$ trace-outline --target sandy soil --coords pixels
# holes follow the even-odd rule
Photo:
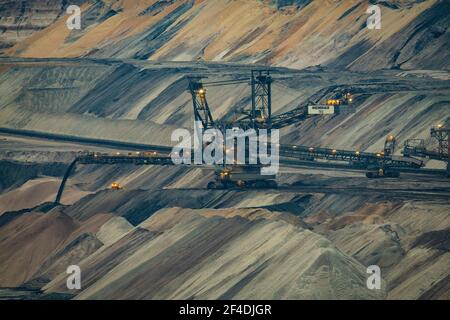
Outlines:
[[[72,32],[65,26],[66,20],[64,15],[46,28],[18,42],[15,46],[5,51],[9,55],[27,57],[72,57],[89,56],[131,58],[136,57],[153,60],[192,61],[202,60],[215,61],[234,61],[252,63],[269,63],[298,68],[327,63],[362,70],[380,69],[403,64],[410,69],[425,64],[431,69],[448,66],[445,55],[440,54],[441,46],[445,33],[439,32],[448,17],[448,5],[434,0],[408,4],[380,5],[384,24],[390,27],[373,31],[360,25],[367,20],[367,4],[360,1],[331,2],[315,1],[299,9],[292,7],[277,8],[265,2],[243,0],[233,1],[218,0],[198,1],[175,1],[155,7],[152,0],[138,1],[122,1],[110,1],[104,6],[89,3],[82,6],[82,14],[95,17],[81,30]],[[436,39],[423,40],[432,31]],[[55,14],[50,9],[47,21]],[[154,34],[163,35],[157,38]]]
[[[60,179],[44,177],[28,181],[20,187],[4,193],[0,195],[0,215],[7,211],[14,211],[34,207],[41,203],[54,201],[61,181]],[[72,204],[90,193],[89,192],[80,190],[73,186],[68,185],[68,192],[63,195],[62,200],[62,204]]]

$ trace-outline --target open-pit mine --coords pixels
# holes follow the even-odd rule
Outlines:
[[[27,1],[0,2],[0,299],[239,299],[250,300],[337,299],[450,300],[450,2],[433,0],[337,1],[299,0],[174,0]],[[69,28],[67,6],[79,7],[81,28]],[[371,7],[381,11],[381,28],[368,28]],[[187,145],[174,132],[190,133]],[[251,136],[260,139],[253,146]]]

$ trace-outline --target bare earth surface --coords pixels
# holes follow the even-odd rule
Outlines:
[[[81,151],[116,153],[117,148],[97,142],[102,140],[172,147],[171,134],[177,128],[193,129],[192,99],[187,89],[189,75],[206,76],[209,82],[249,77],[251,69],[270,67],[274,81],[272,89],[273,114],[281,114],[314,99],[323,101],[334,87],[354,93],[354,103],[336,115],[315,117],[282,129],[280,143],[374,152],[381,152],[387,134],[395,135],[398,145],[396,156],[407,139],[423,139],[430,149],[437,145],[430,137],[430,127],[450,122],[449,1],[388,0],[376,1],[382,10],[382,30],[366,29],[367,1],[318,1],[194,0],[162,1],[151,0],[71,1],[81,6],[83,29],[72,31],[66,28],[65,0],[42,1],[2,1],[0,13],[0,299],[450,299],[450,180],[447,176],[404,173],[398,178],[367,179],[363,171],[300,166],[281,166],[277,179],[279,188],[212,190],[205,188],[214,176],[211,168],[178,166],[78,165],[69,178],[59,205],[53,201],[68,166]],[[231,120],[243,108],[251,105],[250,86],[244,83],[206,89],[214,119]],[[80,265],[82,272],[82,289],[70,290],[66,287],[67,266]],[[381,267],[382,289],[368,290],[366,283],[370,264]],[[444,169],[446,163],[424,158],[426,169]],[[111,189],[112,182],[119,182],[123,189]]]

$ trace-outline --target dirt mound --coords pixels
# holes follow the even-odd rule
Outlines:
[[[113,216],[109,214],[99,214],[83,223],[77,221],[63,213],[61,207],[57,207],[46,213],[35,212],[25,213],[14,218],[0,227],[0,286],[9,287],[18,286],[29,281],[34,285],[47,282],[68,267],[67,263],[76,262],[95,251],[103,244],[93,235]]]
[[[101,279],[108,276],[108,273],[135,253],[143,245],[159,234],[140,228],[135,228],[134,230],[130,231],[113,243],[105,246],[88,257],[78,263],[82,271],[82,288],[84,289],[93,285]],[[66,282],[67,276],[65,273],[61,273],[43,288],[47,294],[56,293],[64,293],[73,294],[73,291],[67,289]],[[111,228],[110,224],[107,228]]]
[[[68,16],[63,15],[47,28],[20,42],[5,52],[9,55],[28,57],[77,57],[86,56],[132,58],[173,61],[236,61],[246,63],[267,63],[302,68],[309,66],[329,64],[334,67],[346,67],[369,70],[404,66],[409,69],[421,66],[430,69],[448,68],[448,57],[441,52],[448,42],[448,3],[444,1],[425,1],[409,2],[405,5],[398,1],[379,1],[383,24],[390,27],[373,30],[366,28],[367,10],[370,5],[351,1],[282,1],[283,5],[303,3],[294,7],[276,6],[267,1],[226,1],[222,0],[192,1],[173,1],[156,5],[151,0],[139,1],[128,0],[88,3],[82,6],[82,16],[89,17],[84,20],[82,30],[69,30],[65,25]],[[51,21],[55,13],[51,8],[43,21]],[[319,42],[316,34],[322,35]],[[12,3],[7,7],[17,7]]]
[[[157,213],[113,244],[101,249],[82,262],[81,266],[85,278],[82,292],[78,294],[77,299],[200,299],[204,298],[243,299],[282,299],[382,298],[383,292],[374,293],[366,288],[364,267],[354,260],[335,249],[329,241],[318,235],[281,220],[268,218],[247,219],[256,213],[246,209],[207,211],[185,210],[174,207]],[[47,292],[65,292],[65,275],[63,273],[45,288]],[[156,236],[142,227],[163,232]],[[146,234],[146,240],[142,239],[142,234]],[[262,216],[268,214],[263,211]]]
[[[47,214],[31,213],[20,217],[3,226],[0,230],[0,286],[7,287],[11,287],[18,286],[31,278],[35,273],[39,271],[41,266],[66,239],[77,228],[77,224],[69,216],[56,212]]]
[[[65,246],[63,249],[58,251],[51,256],[47,258],[39,270],[33,277],[32,279],[23,284],[24,287],[31,288],[41,288],[56,277],[59,273],[65,273],[68,267],[72,265],[77,265],[85,258],[89,256],[103,246],[103,243],[90,233],[83,233]]]
[[[133,226],[125,219],[121,217],[113,217],[100,227],[100,228],[96,235],[103,244],[107,245],[111,244],[115,242],[131,230],[133,229]]]
[[[4,193],[0,195],[0,215],[7,211],[15,211],[36,206],[45,202],[49,202],[54,201],[60,185],[61,181],[55,178],[45,177],[43,178],[29,180],[20,187]],[[65,204],[72,204],[88,194],[89,192],[79,190],[68,184],[67,189],[62,198],[61,202]]]

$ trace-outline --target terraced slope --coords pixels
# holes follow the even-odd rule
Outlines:
[[[82,30],[69,30],[65,24],[68,16],[60,13],[48,27],[19,42],[5,51],[6,55],[29,57],[81,57],[85,56],[131,58],[171,61],[231,61],[243,63],[262,63],[300,68],[318,64],[349,68],[353,70],[375,70],[385,68],[425,68],[430,69],[449,68],[449,3],[445,1],[430,0],[424,1],[406,0],[374,1],[380,6],[382,15],[382,27],[379,31],[366,29],[368,2],[361,0],[337,1],[300,1],[206,0],[201,1],[187,0],[167,1],[149,0],[103,1],[85,1],[82,5]],[[10,4],[4,4],[4,12],[15,18],[18,14]],[[28,11],[23,14],[25,21],[33,20]],[[50,10],[45,22],[54,17],[54,11]],[[56,9],[58,1],[51,7]]]
[[[61,0],[54,0],[44,1],[38,0],[16,1],[6,1],[0,1],[0,53],[4,50],[11,47],[29,37],[33,34],[45,28],[54,23],[65,15],[65,10],[67,6],[67,1]],[[84,0],[73,0],[69,3],[79,5],[85,2]]]
[[[410,196],[400,196],[388,191],[420,183],[427,184],[413,177],[395,183],[388,181],[371,186],[381,191],[358,195],[350,190],[362,178],[346,176],[347,192],[307,192],[299,190],[233,191],[133,189],[132,185],[121,191],[105,190],[96,192],[72,205],[50,209],[37,208],[30,212],[17,212],[0,226],[0,243],[4,257],[0,266],[4,271],[0,286],[21,286],[25,288],[41,288],[41,295],[61,294],[80,299],[124,298],[129,299],[217,298],[334,299],[363,299],[386,298],[415,299],[426,297],[446,299],[445,281],[449,268],[447,235],[450,224],[448,201],[441,197],[417,200]],[[65,268],[71,264],[79,264],[83,271],[83,289],[76,292],[67,289]],[[366,266],[377,263],[382,269],[383,291],[366,290]],[[316,176],[315,183],[300,171],[285,177],[328,188],[342,184],[343,178],[326,179],[323,175]],[[27,265],[22,261],[30,257],[30,250],[35,253]],[[14,260],[16,268],[8,268]],[[90,169],[89,176],[96,176]]]
[[[191,98],[187,90],[187,77],[196,74],[209,76],[209,80],[229,79],[247,77],[253,67],[249,65],[190,63],[157,63],[133,61],[89,60],[30,60],[4,59],[0,64],[0,92],[4,98],[0,103],[0,127],[13,128],[93,138],[159,145],[173,145],[171,134],[175,128],[183,127],[193,130],[193,112]],[[281,130],[282,141],[286,143],[375,151],[381,150],[386,135],[390,133],[396,135],[400,146],[407,138],[428,138],[430,126],[445,122],[449,115],[449,96],[450,74],[445,71],[386,71],[363,74],[351,72],[297,70],[274,68],[273,103],[273,112],[277,114],[291,110],[315,96],[323,89],[338,86],[358,92],[353,107],[334,117],[313,117],[300,126],[294,125]],[[208,90],[208,99],[215,119],[231,119],[243,108],[248,108],[251,102],[249,86],[245,83],[222,87],[213,87]]]
[[[400,179],[367,180],[360,172],[352,172],[283,168],[278,178],[280,190],[208,190],[203,188],[212,177],[212,171],[182,167],[78,166],[58,207],[51,202],[67,163],[82,149],[117,152],[107,148],[5,135],[0,141],[0,296],[29,298],[132,299],[449,299],[449,179],[441,177],[406,174]],[[193,114],[186,81],[189,75],[207,75],[209,81],[247,77],[252,69],[270,66],[275,80],[273,87],[273,112],[279,115],[319,95],[322,90],[338,86],[355,93],[355,105],[335,116],[315,117],[281,130],[282,143],[373,151],[380,151],[387,133],[396,135],[399,146],[408,138],[428,138],[430,127],[450,120],[449,24],[449,1],[394,0],[372,1],[382,9],[382,30],[366,29],[367,1],[275,0],[128,0],[78,1],[82,10],[82,30],[68,30],[65,25],[67,1],[44,1],[0,1],[0,50],[0,105],[0,128],[157,145],[172,145],[171,134],[175,128],[192,128]],[[246,83],[208,89],[207,96],[215,118],[229,120],[250,104],[250,89]],[[382,267],[382,291],[366,289],[366,268],[373,263]],[[82,290],[68,291],[66,268],[73,263],[82,266]],[[121,190],[108,189],[114,180],[125,187]],[[428,167],[442,167],[444,163],[428,162]]]

